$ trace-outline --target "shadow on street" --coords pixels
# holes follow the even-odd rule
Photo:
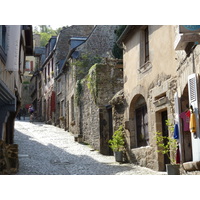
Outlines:
[[[19,145],[19,170],[18,175],[114,175],[120,172],[131,170],[135,169],[125,164],[120,164],[102,159],[102,163],[94,159],[96,155],[97,156],[107,157],[100,154],[98,155],[98,152],[91,152],[91,149],[87,146],[78,143],[73,141],[71,143],[67,142],[68,137],[65,136],[63,140],[59,138],[54,138],[52,142],[49,142],[52,136],[50,129],[54,126],[35,122],[32,124],[28,122],[23,121],[24,126],[21,128],[15,128],[15,143]],[[77,152],[81,153],[77,155],[73,154],[68,151],[74,143],[78,144]],[[43,139],[39,139],[35,136],[39,135],[42,134]],[[40,132],[40,127],[45,126],[46,131],[42,130]],[[57,145],[62,144],[62,147],[57,147],[53,142],[57,143]],[[63,135],[60,131],[56,133],[59,137],[59,134]],[[88,147],[88,152],[84,150]],[[65,132],[64,134],[69,134],[71,133]],[[80,152],[83,147],[84,151]],[[32,128],[32,134],[30,131]],[[65,143],[65,138],[66,140],[66,146]],[[73,137],[72,135],[68,136]]]

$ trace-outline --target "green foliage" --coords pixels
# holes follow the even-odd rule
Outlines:
[[[113,138],[108,141],[108,142],[111,149],[115,152],[119,151],[123,151],[125,149],[124,146],[125,142],[124,133],[124,129],[122,125],[119,126],[119,127],[114,133],[112,137]]]
[[[89,53],[84,53],[82,54],[81,54],[80,58],[79,58],[75,61],[73,61],[73,65],[77,66],[76,67],[76,75],[77,77],[75,78],[79,79],[83,78],[88,72],[91,66],[92,66],[96,63],[100,63],[102,59],[98,56],[94,56]]]
[[[168,136],[164,136],[163,137],[162,132],[156,132],[156,143],[158,146],[158,148],[157,152],[159,152],[163,154],[163,155],[166,154],[169,159],[171,163],[171,164],[175,164],[176,163],[175,156],[177,149],[177,144],[178,146],[176,139],[173,138]],[[166,119],[166,125],[167,125],[169,130],[173,132],[174,131],[174,127],[173,126],[168,119],[167,121]]]
[[[58,28],[57,30],[53,30],[50,25],[40,25],[35,27],[34,28],[34,33],[40,34],[41,37],[40,46],[45,46],[48,42],[51,37],[54,36],[58,35],[58,30],[57,32]]]
[[[120,47],[119,49],[119,46],[115,43],[113,47],[112,52],[115,58],[122,59],[123,57],[123,51]],[[126,25],[120,25],[118,29],[115,30],[116,38],[116,42],[117,40],[120,36],[126,27]]]
[[[30,82],[28,81],[24,81],[23,84],[30,84]]]
[[[84,80],[78,80],[76,83],[76,88],[75,97],[75,101],[76,105],[79,105],[80,98],[82,91],[82,81]]]
[[[172,132],[174,132],[174,125],[169,121],[171,120],[165,120],[167,126],[169,131]]]
[[[97,65],[96,64],[91,67],[87,76],[87,86],[90,91],[91,94],[95,102],[96,103],[97,103],[98,93],[97,86],[96,67]]]

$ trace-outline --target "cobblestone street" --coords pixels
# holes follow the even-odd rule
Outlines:
[[[57,127],[37,122],[31,123],[28,121],[18,121],[18,119],[15,123],[15,143],[19,145],[19,171],[16,175],[160,175],[167,174],[164,172],[157,172],[147,168],[142,167],[132,164],[128,163],[120,164],[115,161],[114,156],[107,156],[101,155],[98,151],[94,151],[89,145],[85,145],[74,141],[72,134]]]

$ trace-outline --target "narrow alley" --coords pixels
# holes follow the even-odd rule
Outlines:
[[[160,175],[167,174],[164,172],[157,172],[150,169],[134,165],[135,164],[126,163],[120,164],[115,161],[114,156],[107,156],[101,155],[98,151],[94,151],[89,145],[82,144],[75,142],[72,134],[57,127],[50,125],[38,122],[30,123],[28,120],[24,121],[15,120],[15,143],[19,145],[19,171],[16,175]]]

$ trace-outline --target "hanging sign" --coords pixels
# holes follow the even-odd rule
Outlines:
[[[179,32],[182,33],[200,33],[200,25],[180,25],[179,28]]]

